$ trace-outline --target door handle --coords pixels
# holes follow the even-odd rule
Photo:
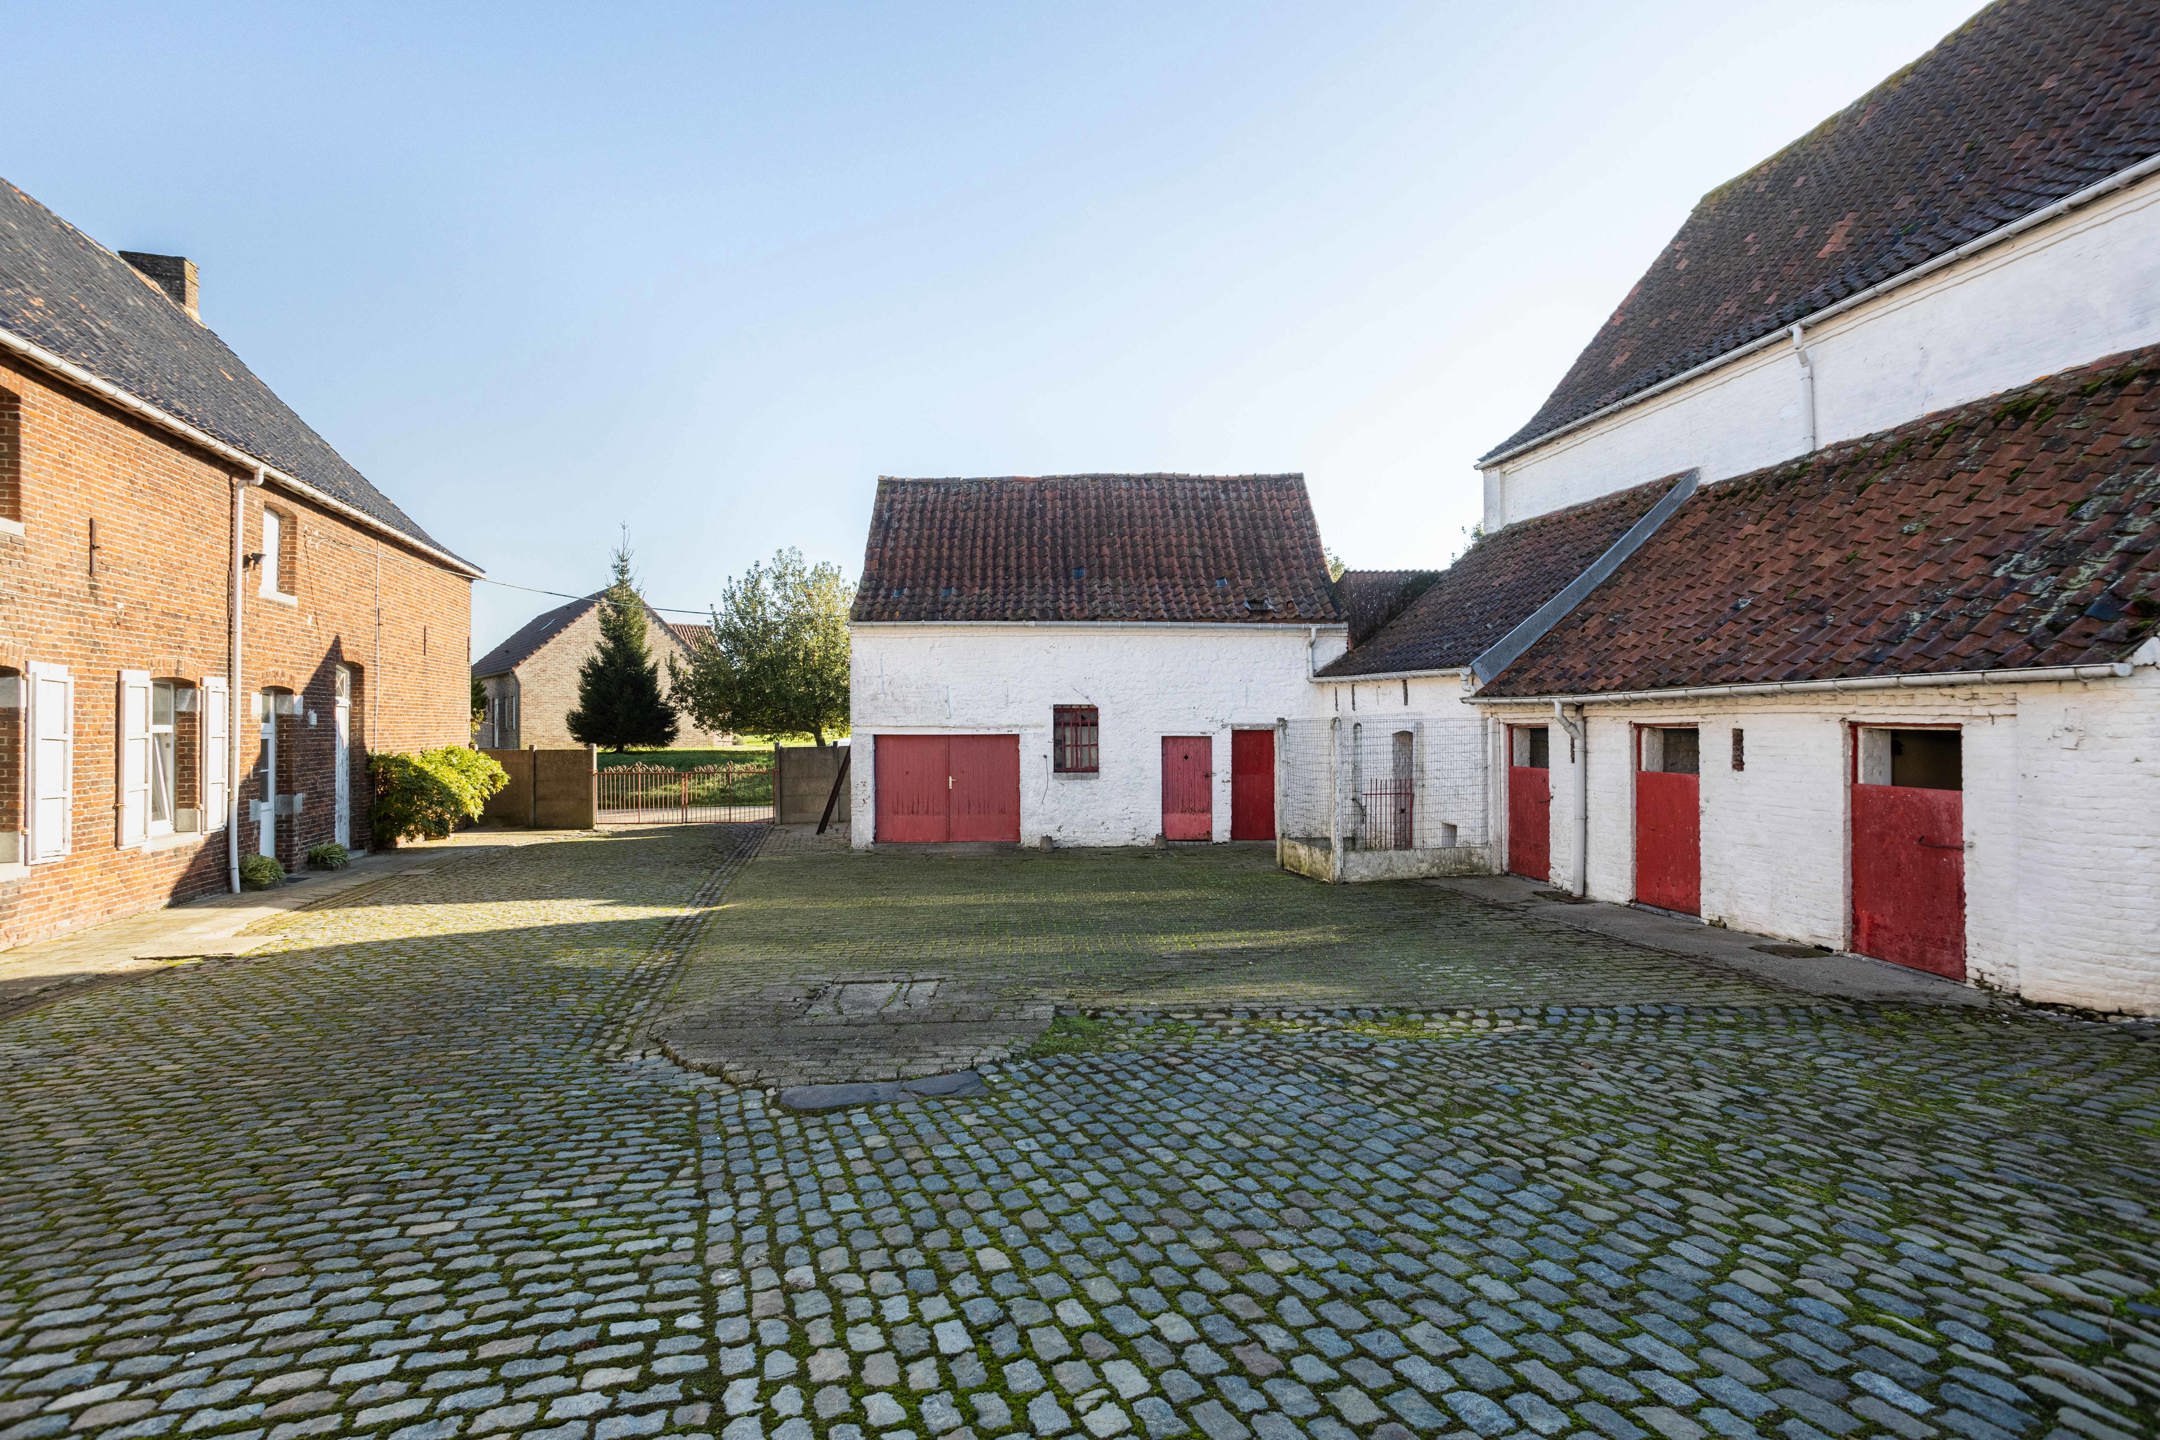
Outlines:
[[[1932,848],[1943,850],[1963,851],[1967,847],[1962,843],[1949,843],[1932,841],[1922,836],[1916,836],[1916,843],[1926,848]]]

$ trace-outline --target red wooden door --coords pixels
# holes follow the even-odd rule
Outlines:
[[[948,737],[933,735],[879,735],[874,737],[875,833],[879,841],[894,843],[940,842],[951,838],[948,820],[950,778]]]
[[[949,837],[955,841],[1018,842],[1020,837],[1018,736],[1012,735],[956,735],[950,736]]]
[[[1276,838],[1275,815],[1274,731],[1266,729],[1233,730],[1232,736],[1231,840],[1238,841],[1269,841]]]
[[[1642,903],[1688,914],[1699,914],[1701,866],[1699,776],[1695,774],[1639,771],[1636,777],[1635,835],[1636,899]]]
[[[1162,833],[1168,841],[1212,840],[1212,801],[1211,736],[1165,736],[1162,741]]]
[[[1551,796],[1548,768],[1514,765],[1508,769],[1508,824],[1507,867],[1511,873],[1548,883],[1551,869],[1549,831]]]
[[[1851,799],[1853,948],[1856,952],[1956,979],[1965,977],[1964,859],[1961,791],[1881,784],[1854,784]]]

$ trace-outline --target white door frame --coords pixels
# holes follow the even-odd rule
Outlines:
[[[351,667],[339,664],[335,672],[336,691],[333,714],[334,772],[334,797],[333,840],[340,845],[351,847],[351,785],[350,762],[351,726]]]
[[[261,715],[262,765],[264,780],[258,811],[258,853],[275,857],[276,851],[276,824],[277,706],[274,691],[258,691],[257,696]]]

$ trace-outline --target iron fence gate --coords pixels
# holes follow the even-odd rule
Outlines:
[[[602,824],[646,825],[768,821],[773,818],[773,765],[769,756],[756,759],[686,768],[643,764],[602,768],[598,773],[598,821]]]

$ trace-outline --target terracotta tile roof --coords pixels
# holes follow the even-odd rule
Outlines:
[[[1322,677],[1343,677],[1464,668],[1564,588],[1619,539],[1676,481],[1670,477],[1519,522],[1482,538],[1376,634],[1321,669]]]
[[[1336,622],[1340,620],[1314,516],[1300,475],[1218,477],[1142,474],[960,479],[880,479],[852,618],[859,622],[911,621]]]
[[[1347,570],[1335,581],[1337,605],[1346,620],[1351,645],[1362,644],[1406,608],[1444,572],[1439,570]]]
[[[129,263],[80,232],[13,185],[0,179],[0,326],[369,516],[390,529],[438,550],[445,548],[343,458],[246,366],[220,338],[151,285]]]
[[[1998,0],[1913,63],[1755,169],[1708,193],[1529,422],[1490,453],[1498,454],[1791,323],[2158,153],[2160,144],[2160,7],[2148,0]]]
[[[2120,661],[2160,625],[2160,345],[2109,360],[1699,491],[1610,578],[1481,693],[1502,696],[1542,696],[1901,674],[1921,675]]]

